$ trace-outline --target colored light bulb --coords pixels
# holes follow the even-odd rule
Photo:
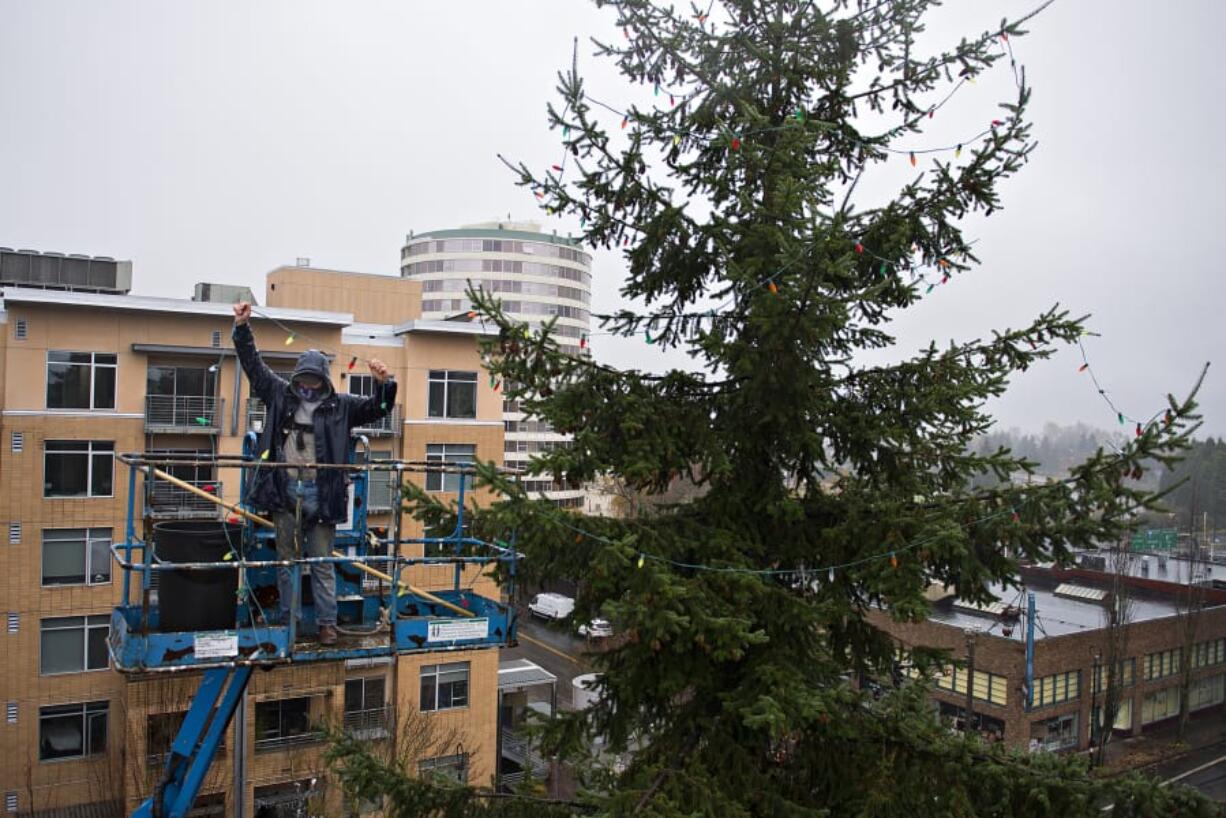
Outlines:
[[[1118,412],[1117,415],[1118,421],[1120,425],[1125,425],[1125,417],[1122,412]]]
[[[349,371],[353,370],[358,360],[358,356],[353,356],[350,361],[347,368]]]
[[[917,165],[917,160],[914,152],[911,152],[909,157],[910,163],[913,167]]]
[[[1089,363],[1085,363],[1078,367],[1078,372],[1085,372],[1089,367]]]
[[[645,556],[642,554],[640,554],[637,562],[637,566],[640,570],[644,567],[645,561]]]
[[[209,422],[208,418],[201,416],[195,417],[195,422],[202,426],[208,426]]]
[[[734,137],[731,141],[731,151],[738,151],[741,146],[741,141],[739,137]]]
[[[673,145],[678,146],[681,141],[681,137],[678,133],[673,136]]]
[[[896,569],[898,566],[898,561],[897,556],[893,553],[891,553],[890,558],[890,563],[891,567]]]
[[[558,165],[559,164],[554,164],[553,166],[552,164],[552,169],[556,172],[561,173],[563,170],[562,166]]]
[[[957,144],[955,151],[955,158],[959,158],[962,153],[962,144]]]
[[[857,242],[854,249],[857,254],[864,254],[864,248],[863,243]]]
[[[624,116],[622,121],[621,122],[621,128],[624,129],[627,127],[628,123],[628,116]]]
[[[295,337],[292,333],[285,339],[285,346],[293,345]]]
[[[769,290],[773,294],[778,294],[778,288],[774,281],[767,282]]]
[[[1142,424],[1138,422],[1136,425],[1135,433],[1137,437],[1142,436],[1143,432]]]

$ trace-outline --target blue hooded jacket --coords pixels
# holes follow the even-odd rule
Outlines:
[[[293,374],[314,374],[323,379],[328,391],[313,416],[316,453],[315,462],[341,464],[347,461],[351,429],[372,423],[387,415],[394,403],[397,392],[397,383],[390,379],[375,385],[374,394],[368,397],[337,393],[331,384],[327,357],[317,350],[309,350],[299,357]],[[289,382],[272,371],[261,359],[249,324],[235,325],[233,336],[236,352],[251,385],[251,392],[265,403],[265,423],[260,439],[260,452],[267,451],[269,461],[282,462],[282,430],[291,424],[300,400]],[[319,498],[319,522],[340,523],[347,519],[347,481],[345,471],[336,469],[320,469],[316,476]],[[256,509],[270,511],[294,509],[286,469],[260,469],[248,500]]]

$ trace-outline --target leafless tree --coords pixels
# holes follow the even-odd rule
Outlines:
[[[1197,484],[1194,478],[1190,514],[1190,536],[1187,558],[1182,564],[1181,574],[1177,578],[1181,586],[1176,596],[1176,605],[1181,639],[1180,662],[1180,709],[1177,734],[1180,741],[1185,739],[1191,708],[1190,696],[1194,666],[1194,653],[1197,643],[1201,614],[1205,606],[1207,565],[1203,555],[1201,539],[1198,535],[1197,523],[1198,517]]]
[[[1103,640],[1096,665],[1096,678],[1092,680],[1092,695],[1097,696],[1101,690],[1102,699],[1096,708],[1092,706],[1092,726],[1097,729],[1094,744],[1094,764],[1102,764],[1123,700],[1124,691],[1127,681],[1124,677],[1124,663],[1128,656],[1129,626],[1133,619],[1134,608],[1129,577],[1136,557],[1122,541],[1107,554],[1109,583],[1109,592],[1103,612]]]

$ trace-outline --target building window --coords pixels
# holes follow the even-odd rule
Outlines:
[[[19,704],[15,701],[10,701],[6,703],[6,720],[8,724],[18,724]]]
[[[1145,695],[1142,702],[1142,725],[1149,724],[1179,715],[1180,705],[1180,689],[1176,686],[1161,690]]]
[[[1077,712],[1030,724],[1031,730],[1030,748],[1032,752],[1037,750],[1056,751],[1076,746],[1078,742],[1078,733],[1079,721]]]
[[[421,760],[418,764],[418,772],[420,777],[432,776],[463,784],[467,784],[468,765],[469,758],[467,753],[456,754]]]
[[[371,397],[374,393],[374,379],[372,375],[364,374],[352,374],[348,376],[348,390],[350,394],[365,397]]]
[[[17,813],[19,806],[18,793],[15,791],[6,791],[5,796],[5,811],[11,813]]]
[[[13,453],[21,454],[24,449],[24,432],[20,431],[13,431],[11,434],[11,449]]]
[[[1223,663],[1226,659],[1226,637],[1196,644],[1193,648],[1192,657],[1194,668],[1208,667]]]
[[[45,445],[44,468],[44,497],[113,497],[113,471],[114,441],[46,440]]]
[[[104,700],[78,704],[44,707],[40,708],[39,743],[40,761],[85,757],[106,752],[108,703]]]
[[[1134,657],[1119,661],[1115,679],[1116,687],[1126,687],[1135,684],[1135,671],[1136,661]],[[1104,691],[1108,682],[1105,666],[1099,665],[1095,670],[1093,693],[1097,694]]]
[[[1113,727],[1114,730],[1123,731],[1131,731],[1133,722],[1132,702],[1132,698],[1122,698],[1119,703],[1116,718]],[[1093,714],[1094,721],[1101,729],[1104,718],[1103,710],[1103,706],[1095,706]]]
[[[22,524],[19,522],[15,522],[9,524],[9,540],[11,545],[16,545],[21,543],[22,535]]]
[[[1034,680],[1033,707],[1041,707],[1077,699],[1080,693],[1080,671],[1063,672],[1040,678]]]
[[[109,584],[111,580],[111,557],[112,529],[107,528],[75,529],[44,529],[42,537],[42,582],[43,586]]]
[[[454,464],[475,462],[475,444],[427,444],[427,463]],[[456,473],[426,472],[426,491],[436,491],[459,492],[462,475]],[[469,476],[466,484],[471,488],[472,480]]]
[[[976,670],[973,693],[974,698],[994,704],[1007,705],[1007,678],[1001,675]],[[932,674],[932,681],[935,687],[965,695],[968,675],[967,669],[953,666]],[[911,668],[907,673],[914,678],[920,675],[918,670]]]
[[[48,618],[41,620],[40,653],[40,673],[46,675],[97,670],[105,670],[108,666],[107,640],[109,633],[109,616],[105,615]]]
[[[213,330],[211,334],[211,346],[218,349],[221,345],[221,337],[222,333],[218,330]]]
[[[19,632],[19,628],[20,614],[15,612],[7,612],[7,629],[9,634],[15,634]]]
[[[420,708],[421,712],[438,711],[466,707],[468,703],[469,671],[469,662],[422,666],[420,673]]]
[[[344,728],[349,731],[381,731],[386,729],[385,710],[385,679],[381,676],[346,679],[345,685],[344,710]]]
[[[317,741],[321,737],[320,733],[312,728],[310,714],[311,697],[275,700],[256,703],[256,750],[268,750]]]
[[[28,336],[28,322],[24,319],[19,319],[15,321],[14,330],[14,336],[15,340],[26,340]]]
[[[428,380],[428,416],[434,418],[472,419],[476,417],[476,390],[477,372],[472,372],[445,370],[430,370]]]
[[[1226,700],[1226,674],[1217,674],[1219,675],[1205,677],[1192,682],[1189,688],[1189,711],[1195,711],[1219,704]]]
[[[1181,648],[1174,649],[1148,654],[1145,658],[1145,676],[1146,680],[1160,679],[1174,674],[1179,671],[1181,660]]]
[[[117,362],[116,354],[83,352],[49,351],[47,355],[46,404],[48,409],[114,409]]]

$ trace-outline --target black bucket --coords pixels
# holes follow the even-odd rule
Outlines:
[[[231,568],[162,570],[158,579],[159,631],[164,632],[179,632],[233,630],[236,626],[236,600],[238,570]],[[215,521],[167,521],[154,524],[155,555],[164,563],[221,562],[231,550],[240,548],[242,525]]]

